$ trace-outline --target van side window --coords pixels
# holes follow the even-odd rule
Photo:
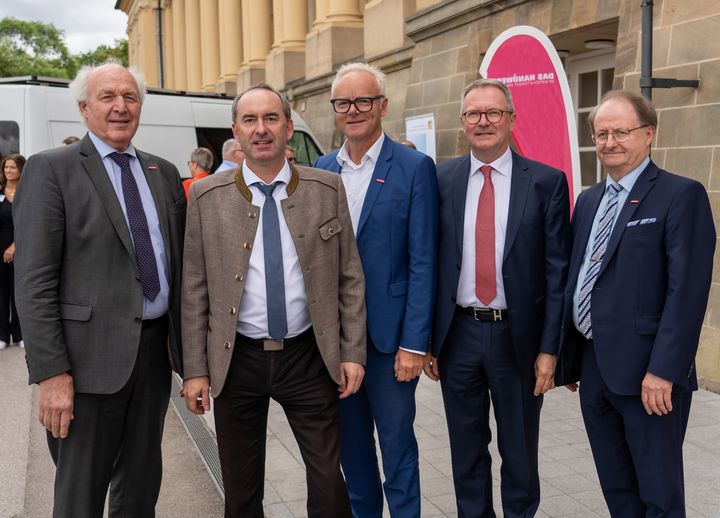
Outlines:
[[[19,126],[17,122],[13,121],[0,121],[0,157],[15,153],[20,153],[19,142]]]
[[[296,130],[288,144],[297,149],[296,163],[307,166],[312,166],[321,154],[320,150],[308,134],[302,131]]]

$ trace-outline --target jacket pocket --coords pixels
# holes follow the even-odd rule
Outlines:
[[[398,297],[407,294],[408,286],[408,281],[402,281],[400,282],[394,283],[390,285],[390,292],[393,297]]]
[[[635,328],[637,333],[643,335],[652,335],[656,334],[659,326],[660,318],[659,316],[648,316],[646,317],[639,317],[635,319]]]
[[[319,232],[322,239],[326,241],[335,235],[340,233],[342,229],[342,226],[337,218],[334,218],[319,227]]]
[[[61,319],[68,320],[83,321],[87,321],[90,319],[92,312],[92,306],[79,305],[75,304],[59,303]]]

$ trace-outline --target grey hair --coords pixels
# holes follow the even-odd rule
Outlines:
[[[652,102],[645,97],[634,92],[619,89],[617,90],[611,90],[604,94],[598,105],[591,110],[588,116],[588,121],[591,131],[594,132],[594,122],[598,109],[605,103],[611,100],[623,100],[629,103],[633,108],[641,124],[657,128],[657,114]]]
[[[286,97],[267,83],[261,83],[250,87],[236,96],[232,104],[232,122],[236,122],[237,116],[236,110],[242,96],[253,90],[266,90],[275,93],[279,98],[281,102],[284,114],[288,122],[292,120],[292,109],[289,102]]]
[[[379,95],[386,96],[386,74],[384,73],[376,66],[361,62],[356,62],[343,65],[339,68],[331,85],[331,95],[334,95],[337,84],[342,77],[352,72],[363,72],[372,76],[375,80],[378,86],[379,91]]]
[[[110,65],[124,66],[118,60],[114,59],[109,59],[100,65],[89,65],[83,66],[69,86],[70,93],[77,103],[87,102],[89,95],[89,78],[92,73],[102,67]],[[146,84],[144,75],[134,67],[126,68],[133,78],[137,87],[140,106],[143,103],[146,92]]]
[[[230,138],[223,143],[222,150],[223,159],[228,158],[235,148],[241,146],[234,138]]]
[[[190,157],[190,161],[195,163],[198,167],[204,171],[209,172],[212,167],[214,159],[213,153],[208,149],[204,147],[199,147],[192,151]]]
[[[501,81],[493,79],[477,79],[466,86],[462,92],[461,101],[461,110],[462,112],[465,98],[471,91],[480,88],[492,87],[499,89],[504,95],[508,111],[514,113],[515,109],[512,97],[512,94],[508,87]]]

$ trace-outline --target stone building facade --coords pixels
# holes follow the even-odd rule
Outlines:
[[[392,138],[404,138],[404,118],[429,113],[435,114],[438,162],[468,152],[459,124],[460,96],[463,86],[479,76],[479,65],[491,41],[504,30],[515,25],[532,25],[547,34],[564,59],[578,118],[583,184],[588,185],[602,178],[584,118],[606,89],[623,87],[639,91],[641,55],[641,2],[637,0],[119,0],[115,6],[128,14],[130,62],[146,73],[149,85],[184,91],[224,92],[230,95],[262,80],[284,91],[327,150],[342,144],[329,102],[329,89],[335,69],[347,61],[364,60],[381,67],[388,75],[389,112],[383,125]],[[715,0],[654,0],[653,76],[700,80],[699,88],[654,89],[653,98],[660,117],[653,158],[660,166],[699,180],[707,188],[715,217],[716,228],[720,228],[720,39],[712,36],[720,31],[720,4]],[[697,362],[702,385],[720,392],[720,253],[716,250],[713,281]]]

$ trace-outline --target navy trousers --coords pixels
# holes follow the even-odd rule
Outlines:
[[[491,401],[497,425],[498,447],[501,458],[501,493],[503,513],[506,518],[533,517],[538,508],[540,496],[538,461],[539,416],[542,404],[542,396],[534,397],[534,372],[520,372],[515,356],[508,321],[495,322],[475,321],[472,316],[456,312],[438,362],[450,441],[453,474],[459,518],[496,517],[493,507],[491,458],[488,447],[491,440],[489,413]]]
[[[604,383],[598,368],[592,343],[588,342],[583,351],[580,390],[581,409],[603,493],[612,518],[649,518],[653,517],[680,518],[685,516],[683,465],[682,448],[691,404],[692,392],[674,388],[672,396],[673,410],[665,416],[648,415],[643,407],[640,395],[622,396],[612,393]]]

